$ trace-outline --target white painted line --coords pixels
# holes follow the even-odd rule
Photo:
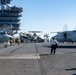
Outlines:
[[[33,54],[28,55],[22,54],[19,55],[18,53],[17,55],[5,56],[0,56],[0,59],[37,59],[37,55],[31,55]]]

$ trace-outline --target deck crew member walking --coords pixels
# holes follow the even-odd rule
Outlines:
[[[56,53],[56,49],[58,45],[58,41],[54,38],[52,39],[51,40],[51,50],[50,54],[53,54],[51,53],[55,54]]]

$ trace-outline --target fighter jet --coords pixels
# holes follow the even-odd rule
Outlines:
[[[11,35],[7,35],[9,34],[5,31],[0,31],[0,42],[4,42],[9,40],[13,37]]]
[[[24,34],[22,33],[20,34],[20,38],[22,42],[24,41],[37,42],[44,42],[44,39],[42,38],[38,35],[37,34],[37,33],[41,33],[41,31],[27,31],[29,32]]]

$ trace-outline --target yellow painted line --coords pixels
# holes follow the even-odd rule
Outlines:
[[[40,59],[40,55],[38,53],[37,55],[37,59]]]

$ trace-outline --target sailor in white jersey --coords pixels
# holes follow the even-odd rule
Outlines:
[[[56,53],[56,49],[58,45],[58,41],[54,38],[52,39],[51,39],[50,43],[51,41],[51,50],[50,54],[53,54],[51,53],[55,54]]]

